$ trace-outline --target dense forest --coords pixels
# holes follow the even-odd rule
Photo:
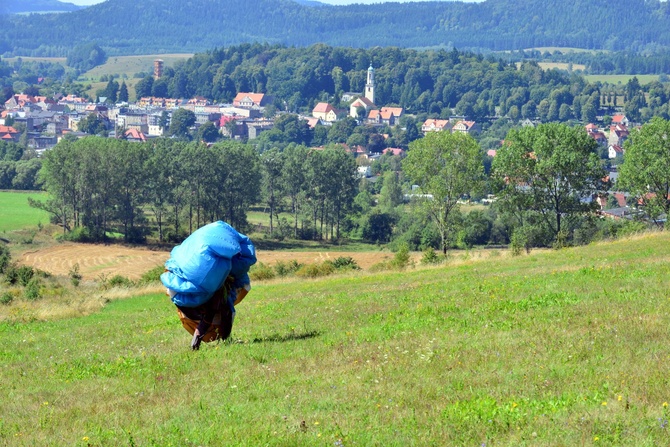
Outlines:
[[[60,15],[0,16],[0,53],[19,55],[63,56],[78,42],[95,41],[111,55],[198,51],[246,42],[265,42],[301,46],[322,42],[332,45],[360,47],[384,46],[419,47],[455,47],[464,49],[497,51],[552,46],[610,50],[654,51],[670,47],[670,5],[656,0],[633,0],[618,6],[604,0],[578,0],[570,2],[555,0],[488,0],[481,3],[431,2],[336,6],[310,6],[287,0],[259,0],[252,2],[241,0],[194,0],[187,2],[176,0],[144,0],[140,9],[134,0],[110,0],[85,9]]]

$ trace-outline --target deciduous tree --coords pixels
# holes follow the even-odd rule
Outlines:
[[[189,139],[190,135],[189,131],[190,127],[194,125],[196,121],[196,117],[194,112],[190,110],[180,108],[173,112],[169,129],[169,133],[175,137]]]
[[[507,135],[505,143],[498,151],[493,161],[493,174],[499,194],[498,199],[502,206],[506,206],[516,211],[531,211],[540,216],[556,241],[570,228],[564,224],[577,216],[595,211],[595,195],[604,189],[603,179],[606,174],[597,154],[597,143],[581,128],[572,128],[562,124],[552,123],[541,125],[535,128],[512,129]]]
[[[629,192],[641,200],[644,208],[651,218],[656,219],[662,214],[670,214],[670,121],[660,118],[654,118],[651,122],[647,123],[638,131],[631,132],[628,139],[624,144],[625,151],[624,162],[620,168],[620,175],[616,182],[618,187]]]
[[[484,172],[479,146],[471,136],[460,133],[432,132],[425,137],[410,144],[410,150],[403,163],[403,168],[407,176],[418,185],[422,193],[433,196],[423,201],[440,234],[443,253],[446,253],[450,234],[450,217],[453,212],[458,209],[458,200],[480,188]]]

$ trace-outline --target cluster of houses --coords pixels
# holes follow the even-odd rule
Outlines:
[[[264,118],[264,110],[274,100],[264,93],[239,92],[230,104],[214,104],[202,97],[183,99],[148,97],[139,98],[135,103],[123,103],[110,105],[103,102],[95,103],[74,95],[58,97],[34,96],[16,93],[0,106],[0,140],[18,142],[21,135],[15,123],[22,123],[21,129],[26,128],[26,144],[39,153],[54,146],[67,134],[82,138],[86,135],[78,125],[85,119],[94,114],[105,127],[110,137],[140,142],[165,135],[170,122],[172,112],[180,108],[194,111],[197,127],[212,121],[224,137],[254,140],[261,133],[274,127],[274,118]],[[404,112],[402,107],[378,107],[375,103],[375,91],[374,68],[370,66],[364,94],[344,93],[341,101],[350,103],[349,110],[340,110],[327,103],[317,103],[310,116],[302,116],[312,129],[319,124],[327,126],[346,116],[354,117],[361,124],[383,127],[397,125]],[[479,130],[475,122],[463,120],[441,120],[429,119],[422,125],[423,133],[443,131],[472,133]],[[375,157],[383,154],[370,154],[362,147],[348,148],[354,156]],[[403,150],[391,147],[386,151],[403,156]]]
[[[427,119],[422,126],[422,131],[425,135],[430,132],[447,131],[469,134],[478,133],[480,130],[479,125],[475,122],[462,119],[453,120],[435,119]]]
[[[204,98],[197,97],[186,100],[180,99],[145,97],[132,104],[124,103],[111,106],[103,103],[92,103],[83,98],[71,95],[55,98],[17,94],[8,99],[0,109],[0,139],[18,141],[20,134],[16,129],[15,123],[23,123],[27,132],[27,145],[39,152],[54,146],[64,135],[73,134],[80,137],[85,135],[79,128],[79,123],[90,115],[95,114],[104,123],[111,137],[124,138],[131,141],[143,141],[164,135],[167,129],[172,112],[179,108],[193,111],[196,117],[196,127],[209,121],[215,123],[222,133],[232,137],[247,138],[253,139],[262,131],[272,128],[274,122],[262,118],[264,107],[271,102],[267,95],[260,93],[239,93],[231,104],[213,104]],[[234,125],[225,126],[229,121],[234,121]],[[165,112],[168,118],[166,123]]]
[[[352,117],[364,124],[376,126],[395,126],[404,112],[403,107],[376,107],[375,102],[375,91],[374,68],[370,66],[367,73],[367,81],[364,95],[358,95],[354,93],[346,93],[342,95],[341,102],[350,102],[349,111],[341,110],[326,102],[320,102],[312,109],[312,118],[309,122],[311,128],[317,124],[330,125],[346,116]],[[429,119],[423,123],[422,128],[423,133],[445,131],[468,133],[474,133],[480,130],[476,122],[462,119],[453,120]]]
[[[595,139],[601,146],[606,146],[609,159],[622,159],[624,152],[623,145],[629,134],[628,127],[630,123],[625,114],[615,114],[612,119],[609,129],[604,128],[600,128],[594,124],[590,123],[585,126],[588,135]]]

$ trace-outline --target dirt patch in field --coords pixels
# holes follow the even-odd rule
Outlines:
[[[118,274],[134,280],[140,278],[142,274],[163,263],[169,258],[169,251],[154,251],[144,248],[135,248],[111,245],[102,245],[67,243],[29,252],[23,253],[18,259],[19,263],[37,268],[55,275],[67,276],[75,264],[79,264],[79,271],[83,278],[89,280],[97,279],[102,276],[110,277]],[[389,252],[346,252],[322,251],[300,252],[278,251],[258,251],[257,256],[259,261],[271,265],[279,261],[287,261],[294,260],[300,263],[319,263],[329,259],[333,260],[339,257],[352,257],[362,269],[367,269],[374,264],[393,258],[393,254]],[[420,255],[416,255],[415,260],[419,259]]]

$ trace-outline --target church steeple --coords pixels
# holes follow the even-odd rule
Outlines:
[[[371,64],[367,72],[367,82],[365,88],[365,98],[369,100],[373,105],[375,100],[374,95],[375,86],[374,83],[374,75],[375,71]]]

